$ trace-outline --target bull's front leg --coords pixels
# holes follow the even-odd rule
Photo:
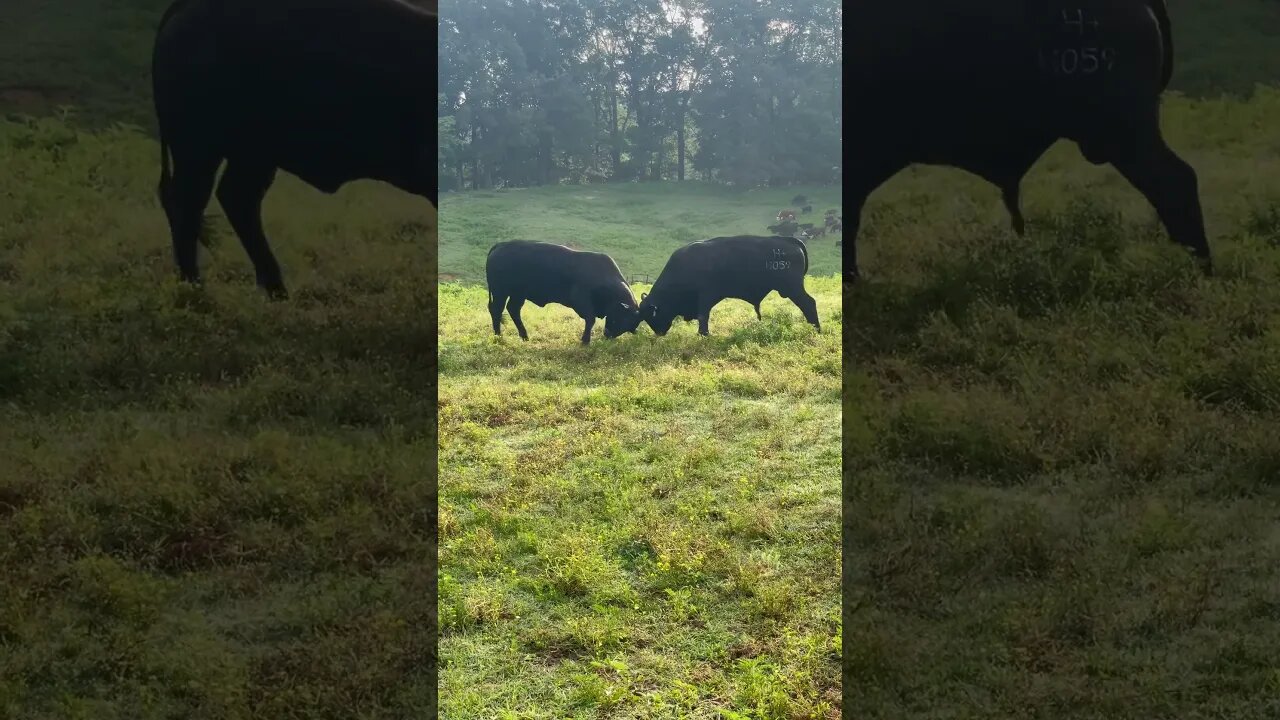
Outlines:
[[[712,308],[716,303],[716,299],[704,293],[700,293],[698,297],[698,316],[699,334],[705,336],[709,336],[709,315]]]
[[[856,283],[861,277],[858,261],[857,237],[859,232],[861,216],[867,199],[879,186],[905,167],[907,163],[891,154],[886,155],[875,150],[864,148],[860,150],[855,148],[853,152],[856,170],[846,190],[846,197],[849,201],[843,233],[842,264],[843,283],[847,285]]]
[[[579,285],[574,287],[570,293],[570,307],[586,322],[581,340],[582,345],[589,345],[592,330],[596,319],[596,311],[589,290]]]

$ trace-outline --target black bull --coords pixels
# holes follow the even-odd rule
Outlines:
[[[858,278],[856,242],[860,214],[868,195],[900,170],[913,163],[955,166],[976,174],[1001,188],[1015,231],[1024,232],[1017,189],[1025,173],[1054,142],[1064,138],[1076,141],[1086,159],[1095,164],[1110,163],[1152,203],[1172,239],[1194,253],[1208,273],[1211,265],[1194,170],[1167,146],[1159,129],[1159,96],[1168,84],[1173,66],[1170,27],[1165,0],[863,0],[845,7],[853,19],[850,68],[853,131],[845,134],[852,157],[852,180],[845,186],[852,203],[852,227],[844,250],[843,275],[850,283]]]
[[[275,298],[287,295],[279,267],[263,231],[260,205],[280,168],[327,194],[356,179],[376,179],[436,202],[435,143],[436,1],[411,3],[400,0],[177,0],[161,18],[153,51],[153,89],[162,154],[159,196],[170,226],[176,263],[182,280],[199,282],[197,247],[203,217],[220,164],[227,162],[215,194],[253,264],[258,284]]]

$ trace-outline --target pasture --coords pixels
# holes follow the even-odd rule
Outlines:
[[[690,183],[497,191],[445,195],[440,209],[440,284],[440,612],[441,712],[447,718],[589,718],[838,717],[839,628],[840,306],[837,250],[831,237],[814,243],[807,288],[817,301],[824,332],[817,335],[793,304],[772,294],[762,305],[763,321],[742,301],[726,300],[711,312],[711,337],[698,337],[695,323],[679,322],[661,339],[644,324],[636,335],[606,341],[598,324],[590,347],[578,346],[583,321],[566,307],[526,305],[523,316],[532,339],[522,343],[505,315],[502,338],[492,335],[482,271],[490,243],[513,238],[547,240],[610,253],[625,274],[656,276],[671,251],[691,240],[737,233],[767,234],[764,227],[798,190],[838,208],[839,188],[809,188],[740,193]]]
[[[1261,88],[1249,101],[1166,98],[1164,124],[1171,145],[1196,167],[1217,273],[1205,279],[1161,231],[1149,206],[1114,170],[1087,165],[1072,145],[1058,145],[1033,169],[1023,187],[1029,237],[1012,236],[996,190],[956,170],[920,169],[902,174],[871,197],[860,244],[867,282],[845,295],[843,557],[847,567],[844,673],[845,718],[1270,718],[1280,713],[1280,669],[1273,649],[1280,644],[1280,431],[1280,111],[1280,91]]]
[[[0,123],[0,521],[0,716],[28,718],[279,718],[426,717],[433,693],[435,470],[434,212],[426,201],[374,183],[356,183],[330,198],[284,175],[266,199],[265,223],[295,295],[286,303],[270,303],[253,284],[252,267],[215,205],[203,291],[178,286],[166,223],[155,196],[159,154],[156,142],[128,129],[88,132],[48,119]]]

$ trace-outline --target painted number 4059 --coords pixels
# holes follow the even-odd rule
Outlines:
[[[1102,70],[1110,70],[1114,67],[1115,59],[1115,51],[1111,48],[1082,47],[1078,48],[1055,49],[1051,50],[1053,58],[1049,65],[1054,72],[1065,75],[1086,74],[1092,74]]]
[[[764,264],[766,270],[782,270],[790,267],[790,261],[784,259],[786,255],[785,250],[776,247],[773,251],[774,258],[771,260],[766,260]]]

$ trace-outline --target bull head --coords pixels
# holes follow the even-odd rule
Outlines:
[[[635,332],[641,321],[640,311],[636,306],[620,302],[606,314],[605,321],[604,336],[608,339],[614,339],[627,332]]]

